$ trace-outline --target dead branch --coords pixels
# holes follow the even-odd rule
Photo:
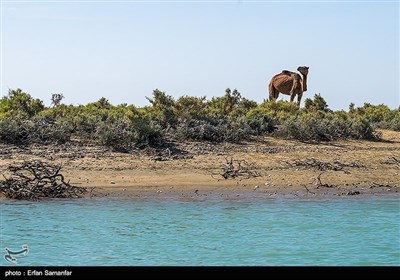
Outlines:
[[[64,176],[60,173],[61,165],[54,165],[38,160],[31,161],[25,161],[18,165],[8,167],[8,168],[12,175],[8,178],[3,175],[5,180],[0,181],[0,192],[8,198],[27,200],[37,200],[43,198],[75,198],[82,197],[87,192],[87,188],[81,187],[73,186],[66,182]]]
[[[230,159],[226,158],[226,163],[222,164],[221,167],[221,171],[223,171],[217,175],[221,175],[224,179],[236,179],[234,178],[248,179],[253,177],[257,177],[261,176],[259,172],[255,170],[255,164],[253,163],[249,163],[245,160],[235,160],[231,157]],[[216,174],[212,174],[212,176],[214,175]]]
[[[391,156],[386,160],[382,162],[383,164],[396,165],[399,169],[400,167],[400,159],[397,158],[393,155]]]
[[[337,160],[331,163],[330,162],[326,162],[320,161],[314,158],[306,158],[308,159],[300,160],[295,160],[292,162],[286,161],[287,164],[293,167],[299,167],[312,168],[321,171],[326,171],[330,170],[335,171],[342,171],[346,173],[350,173],[348,171],[344,169],[348,167],[353,168],[359,168],[364,167],[360,162],[354,161],[350,163],[342,163]]]
[[[304,185],[305,188],[307,192],[308,195],[308,193],[315,194],[315,192],[311,192],[307,187],[308,186]]]
[[[150,158],[151,159],[155,161],[168,161],[182,159],[189,159],[193,158],[193,155],[191,155],[186,151],[180,149],[172,144],[168,143],[163,145],[167,147],[163,147],[155,148],[147,147],[146,152],[146,153]]]
[[[328,184],[323,184],[321,181],[321,175],[325,172],[321,172],[316,178],[316,181],[317,189],[320,187],[322,187],[331,188],[336,186]]]
[[[346,195],[359,195],[360,193],[360,191],[352,190],[348,192],[347,191]]]
[[[371,189],[374,188],[394,188],[399,186],[395,184],[382,184],[373,182],[369,184],[369,188]]]

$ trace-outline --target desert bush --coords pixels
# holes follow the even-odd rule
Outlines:
[[[163,132],[162,128],[151,120],[144,118],[138,118],[134,120],[133,119],[134,136],[134,140],[137,146],[138,145],[142,145],[140,146],[147,145],[152,146],[157,144],[163,141]]]
[[[276,136],[285,138],[306,141],[310,140],[313,141],[328,141],[340,139],[375,139],[371,122],[366,118],[361,117],[354,119],[344,118],[337,114],[328,114],[321,118],[321,115],[311,114],[304,114],[299,117],[294,117],[285,121],[279,126],[277,131],[274,133]]]
[[[221,121],[220,123],[214,124],[204,120],[200,120],[190,119],[179,123],[177,127],[173,132],[173,136],[179,139],[188,140],[186,139],[202,141],[221,142],[240,142],[240,141],[248,138],[252,133],[250,126],[244,121],[239,120],[230,122]]]
[[[4,118],[0,120],[0,141],[4,143],[15,144],[21,144],[26,143],[30,132],[32,131],[32,122],[27,120],[14,119],[10,117],[8,118]]]
[[[186,119],[179,122],[179,123],[174,131],[173,131],[171,136],[183,140],[189,140],[187,139],[196,140],[202,140],[220,142],[222,141],[221,134],[217,127],[218,126],[213,125],[208,122],[203,120],[190,119]]]
[[[281,100],[276,102],[274,101],[265,101],[256,107],[255,109],[262,111],[264,114],[268,115],[270,120],[275,124],[280,124],[294,116],[296,116],[300,115],[302,111],[299,108],[295,103],[291,103],[286,101]]]
[[[61,104],[62,99],[64,99],[64,97],[62,93],[60,94],[52,94],[51,100],[51,104],[55,107],[60,106]]]
[[[334,135],[332,135],[327,125],[327,120],[322,120],[311,115],[304,115],[301,117],[293,117],[284,121],[280,126],[279,124],[277,131],[274,132],[274,135],[285,138],[298,140],[305,141],[309,140],[316,141],[325,141],[334,139]]]
[[[14,90],[10,89],[7,96],[2,97],[0,100],[0,117],[13,117],[28,118],[33,116],[45,108],[43,103],[41,100],[32,98],[30,94],[24,92],[20,89]]]
[[[267,110],[263,107],[258,106],[258,107],[251,109],[245,116],[247,124],[249,125],[255,135],[261,135],[266,134],[272,132],[276,129],[276,125],[278,122],[278,120],[273,118],[272,113]]]
[[[195,119],[205,119],[205,114],[204,109],[206,106],[206,97],[199,97],[201,98],[187,96],[183,96],[178,99],[174,105],[174,113],[178,119],[178,120]]]
[[[97,127],[95,135],[100,144],[111,147],[117,151],[121,151],[125,152],[130,150],[134,141],[134,132],[133,127],[129,121],[125,119],[120,120],[116,120],[112,121],[110,120],[106,122],[101,122]]]
[[[0,141],[5,143],[16,144],[23,144],[40,143],[44,144],[57,143],[63,143],[67,142],[70,138],[70,129],[66,126],[55,123],[51,123],[43,119],[38,118],[29,120],[24,120],[11,118],[8,118],[0,120]]]
[[[103,145],[111,147],[116,150],[127,151],[136,146],[149,145],[156,145],[168,138],[220,142],[237,142],[247,139],[253,135],[268,135],[305,141],[329,141],[337,139],[374,139],[374,128],[387,128],[400,131],[400,108],[392,110],[386,105],[373,105],[366,103],[360,108],[351,103],[348,111],[332,111],[325,100],[320,94],[316,94],[313,99],[307,98],[303,109],[294,104],[286,101],[265,101],[259,104],[242,96],[237,89],[232,90],[227,88],[223,96],[212,97],[210,101],[203,97],[182,96],[176,100],[171,96],[157,89],[153,91],[149,106],[138,108],[133,105],[123,104],[114,106],[104,97],[86,105],[65,105],[60,103],[50,108],[45,108],[42,101],[33,98],[28,94],[19,89],[9,91],[9,95],[0,99],[0,142],[27,144],[39,142],[48,143],[62,143],[69,140],[71,136],[92,139]]]
[[[369,118],[365,117],[358,117],[353,119],[352,120],[351,129],[351,133],[349,138],[358,139],[375,139],[374,133],[373,135],[374,130],[371,124],[371,120]]]
[[[400,131],[400,110],[399,110],[391,121],[390,124],[390,129],[397,131]]]
[[[305,111],[311,112],[314,111],[331,112],[327,103],[323,97],[319,94],[315,94],[313,100],[309,98],[306,98],[304,107]]]
[[[257,107],[257,103],[253,101],[247,99],[241,96],[240,92],[235,88],[232,92],[230,88],[225,89],[225,95],[221,97],[213,97],[210,101],[206,102],[206,105],[204,109],[205,115],[210,119],[216,119],[223,120],[234,119],[244,115],[251,109]]]
[[[171,127],[175,127],[176,123],[177,123],[177,119],[175,115],[174,110],[175,101],[172,96],[168,95],[164,92],[157,89],[153,91],[153,98],[146,97],[152,106],[148,108],[149,114],[154,122],[158,124],[164,129]]]
[[[71,133],[71,129],[67,125],[60,123],[53,123],[49,122],[44,119],[40,118],[35,118],[31,120],[32,124],[30,132],[27,139],[31,143],[46,143],[44,144],[56,143],[60,144],[65,143],[70,140]]]
[[[392,110],[386,105],[382,104],[378,105],[373,105],[369,103],[364,103],[363,107],[356,107],[352,103],[349,108],[349,116],[354,118],[361,117],[367,118],[371,123],[374,128],[391,129],[393,120],[396,116],[398,109]]]
[[[96,129],[95,138],[103,145],[112,147],[114,150],[126,152],[138,145],[155,145],[161,138],[162,133],[160,127],[144,119],[139,119],[131,120],[127,118],[123,118],[121,119],[110,119],[105,122],[101,122]]]

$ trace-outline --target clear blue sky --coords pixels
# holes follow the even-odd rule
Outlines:
[[[15,1],[2,1],[2,96],[10,89],[20,88],[50,105],[51,93],[63,93],[67,104],[85,104],[106,96],[113,104],[127,103],[141,106],[149,104],[145,97],[150,97],[153,90],[157,88],[175,97],[186,95],[213,97],[223,95],[226,88],[237,88],[244,97],[260,102],[267,98],[267,85],[272,76],[284,69],[295,71],[301,65],[309,66],[308,89],[303,98],[312,97],[316,93],[321,93],[332,109],[347,109],[350,101],[361,107],[365,101],[374,104],[384,103],[393,108],[399,107],[399,2],[379,2],[328,3],[314,2],[285,3],[233,1],[229,3],[192,2],[180,3],[135,3],[69,3],[63,2],[19,3]],[[289,96],[281,95],[280,99],[288,100]]]

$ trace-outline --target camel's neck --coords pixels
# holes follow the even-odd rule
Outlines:
[[[302,73],[303,78],[302,85],[303,92],[307,91],[307,75],[303,75]]]

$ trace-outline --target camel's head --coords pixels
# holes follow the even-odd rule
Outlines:
[[[308,71],[309,67],[305,66],[301,66],[297,68],[298,71],[305,76],[309,75],[308,74]]]

